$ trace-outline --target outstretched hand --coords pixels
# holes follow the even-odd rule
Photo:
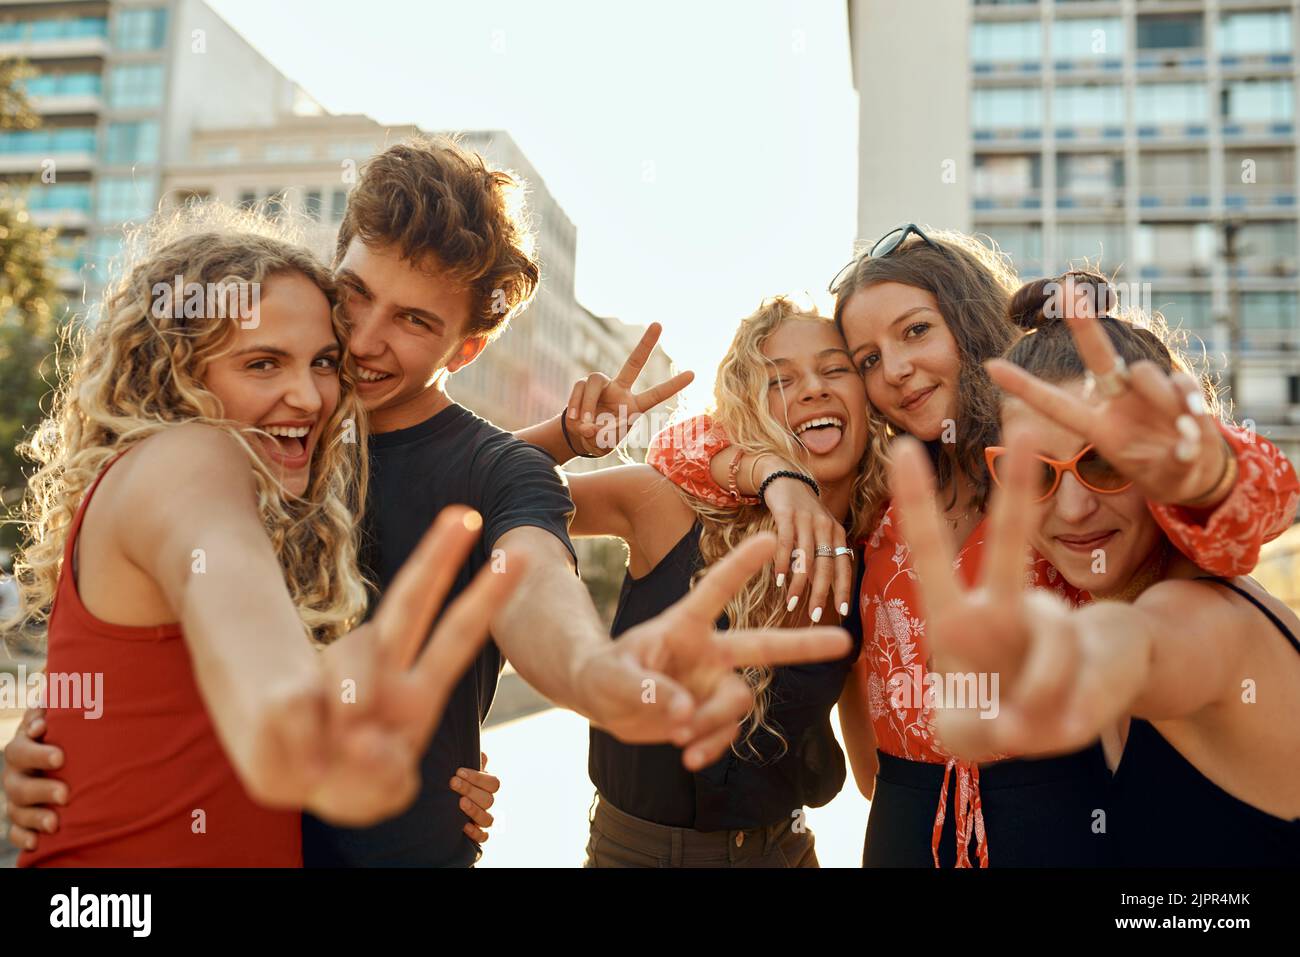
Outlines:
[[[430,626],[482,528],[481,516],[462,505],[445,508],[395,578],[372,619],[327,648],[324,655],[336,691],[331,706],[332,767],[312,796],[311,808],[318,813],[342,823],[363,823],[401,812],[414,798],[420,787],[419,758],[437,725],[454,688],[487,639],[489,622],[519,583],[525,564],[522,556],[507,554],[505,560],[483,568],[465,591],[451,604],[429,638]]]
[[[932,655],[931,670],[942,676],[974,676],[979,686],[992,689],[991,702],[952,700],[941,694],[935,702],[935,728],[944,749],[973,761],[1003,754],[1039,754],[1074,750],[1097,738],[1105,717],[1096,706],[1106,698],[1104,690],[1092,687],[1095,670],[1078,667],[1083,648],[1075,614],[1060,598],[1045,590],[1027,587],[1028,536],[1035,514],[1033,506],[1033,458],[1020,437],[1008,437],[1009,461],[1001,486],[994,491],[987,527],[987,547],[977,585],[966,589],[956,577],[949,538],[943,533],[941,510],[934,499],[934,477],[922,447],[912,439],[898,439],[889,468],[893,501],[915,567]],[[970,681],[944,680],[938,687],[970,687]]]
[[[693,372],[685,371],[638,393],[633,391],[633,386],[653,352],[662,331],[660,323],[651,323],[613,380],[601,373],[595,372],[574,384],[565,412],[569,434],[575,446],[592,455],[601,455],[616,449],[642,415],[678,393],[693,381]]]
[[[753,692],[736,670],[741,667],[815,662],[843,657],[852,648],[848,634],[841,629],[827,627],[799,629],[778,628],[717,630],[716,623],[730,599],[773,557],[775,537],[767,533],[751,536],[702,576],[688,594],[658,616],[629,630],[620,639],[591,654],[579,674],[597,704],[598,724],[627,743],[671,742],[684,749],[683,764],[692,771],[717,761],[735,739],[741,721],[753,705]]]
[[[1200,384],[1187,373],[1168,374],[1151,361],[1136,362],[1115,380],[1120,390],[1109,397],[1096,387],[1087,401],[1056,385],[1044,381],[1004,360],[996,359],[985,363],[990,376],[999,386],[1046,417],[1081,436],[1152,501],[1173,504],[1215,504],[1200,501],[1219,483],[1233,454],[1205,406]],[[1070,312],[1065,319],[1093,382],[1107,381],[1106,376],[1123,365],[1100,320],[1087,313]]]

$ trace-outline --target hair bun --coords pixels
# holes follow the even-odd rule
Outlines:
[[[1091,303],[1093,316],[1108,316],[1119,302],[1116,292],[1106,277],[1092,270],[1071,270],[1058,276],[1035,280],[1024,284],[1013,295],[1008,306],[1008,316],[1012,323],[1023,329],[1032,330],[1066,317],[1066,301],[1076,303],[1082,298]]]

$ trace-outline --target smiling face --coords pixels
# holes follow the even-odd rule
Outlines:
[[[1044,502],[1032,506],[1036,518],[1030,544],[1065,576],[1072,586],[1086,590],[1096,597],[1105,597],[1122,591],[1151,555],[1163,534],[1149,511],[1145,497],[1136,487],[1106,495],[1086,488],[1069,472],[1063,474],[1055,494]],[[1009,398],[1003,403],[1002,422],[1004,434],[1024,430],[1030,442],[1033,452],[1061,461],[1071,459],[1087,444],[1081,436],[1057,424],[1017,399]],[[1060,384],[1067,391],[1086,400],[1084,380]]]
[[[270,433],[273,437],[250,435],[251,444],[290,494],[301,497],[308,488],[312,458],[324,428],[339,403],[341,345],[335,336],[329,300],[319,287],[300,272],[275,273],[261,285],[259,321],[254,329],[236,326],[225,349],[208,362],[201,377],[206,388],[219,400],[223,417]]]
[[[416,425],[440,411],[449,401],[441,388],[446,372],[453,372],[472,361],[486,344],[482,338],[465,336],[471,318],[472,292],[431,270],[418,269],[393,247],[371,247],[354,237],[335,272],[351,328],[348,347],[357,367],[358,393],[370,414],[373,431],[385,432]]]
[[[925,442],[940,438],[945,420],[957,418],[961,362],[958,346],[931,292],[898,282],[880,282],[857,289],[845,303],[841,315],[844,336],[855,367],[862,376],[868,397],[875,409],[898,428]]]
[[[867,445],[866,397],[861,380],[854,371],[845,344],[832,322],[793,318],[780,323],[765,339],[760,349],[769,362],[767,400],[769,413],[794,434],[806,453],[805,465],[820,484],[829,487],[855,479]]]

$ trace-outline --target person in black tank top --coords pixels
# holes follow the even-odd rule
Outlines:
[[[1174,356],[1158,334],[1108,317],[1043,326],[1010,349],[1008,360],[1021,369],[993,368],[994,378],[1023,401],[1003,403],[1002,422],[1008,448],[991,470],[998,488],[987,543],[1009,557],[988,570],[982,594],[953,589],[950,570],[935,563],[921,569],[922,589],[943,606],[943,625],[932,614],[930,638],[945,667],[990,671],[1003,675],[1000,713],[986,722],[956,710],[940,713],[937,731],[958,753],[1058,754],[1101,737],[1112,765],[1117,764],[1105,820],[1113,862],[1127,866],[1296,866],[1300,851],[1300,730],[1293,713],[1300,702],[1300,619],[1251,580],[1212,577],[1173,547],[1145,502],[1152,493],[1138,481],[1152,449],[1169,442],[1168,456],[1190,458],[1181,443],[1220,440],[1216,429],[1194,419],[1214,397],[1188,375],[1173,376]],[[1090,592],[1094,603],[1072,610],[1040,593],[1021,593],[1022,572],[1015,560],[1028,543],[1076,588]],[[1144,453],[1112,441],[1113,459],[1099,453],[1114,425],[1105,403],[1124,401],[1135,388],[1156,407],[1150,432],[1131,439]],[[914,494],[904,521],[915,549],[933,538],[935,518],[929,505]],[[1218,503],[1233,489],[1227,468],[1208,478],[1205,502]],[[897,488],[924,481],[922,466],[903,457]],[[1110,375],[1109,399],[1099,403],[1084,375]],[[1161,402],[1187,409],[1186,421],[1161,426]],[[998,632],[1000,640],[981,640],[983,630]]]
[[[720,761],[691,770],[675,745],[628,745],[593,726],[588,767],[598,793],[586,863],[592,867],[681,866],[763,867],[818,866],[804,808],[826,805],[844,786],[847,765],[829,718],[862,645],[855,596],[860,576],[849,541],[858,542],[875,509],[860,476],[880,467],[868,454],[869,425],[864,392],[833,321],[775,298],[742,322],[718,375],[716,420],[744,442],[751,455],[769,452],[795,459],[841,525],[819,533],[816,556],[796,557],[795,565],[828,580],[836,570],[835,608],[798,607],[797,593],[779,586],[773,567],[765,568],[727,608],[717,627],[802,627],[812,623],[841,624],[853,638],[850,653],[833,662],[745,671],[756,700],[736,742]],[[749,534],[771,526],[765,508],[723,511],[679,493],[673,484],[649,466],[628,466],[567,476],[576,511],[571,535],[618,535],[628,544],[629,564],[612,630],[615,638],[689,592],[700,574]],[[539,442],[559,458],[568,456],[563,445],[591,437],[576,425],[564,437]],[[602,388],[598,409],[618,407],[620,378]],[[583,389],[576,389],[570,407],[576,414],[582,405]]]

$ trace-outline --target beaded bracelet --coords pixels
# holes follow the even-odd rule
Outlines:
[[[758,497],[761,501],[765,501],[765,493],[768,486],[777,479],[784,478],[792,478],[807,484],[819,498],[820,489],[815,479],[811,476],[801,472],[783,469],[774,472],[767,476],[758,488]]]

